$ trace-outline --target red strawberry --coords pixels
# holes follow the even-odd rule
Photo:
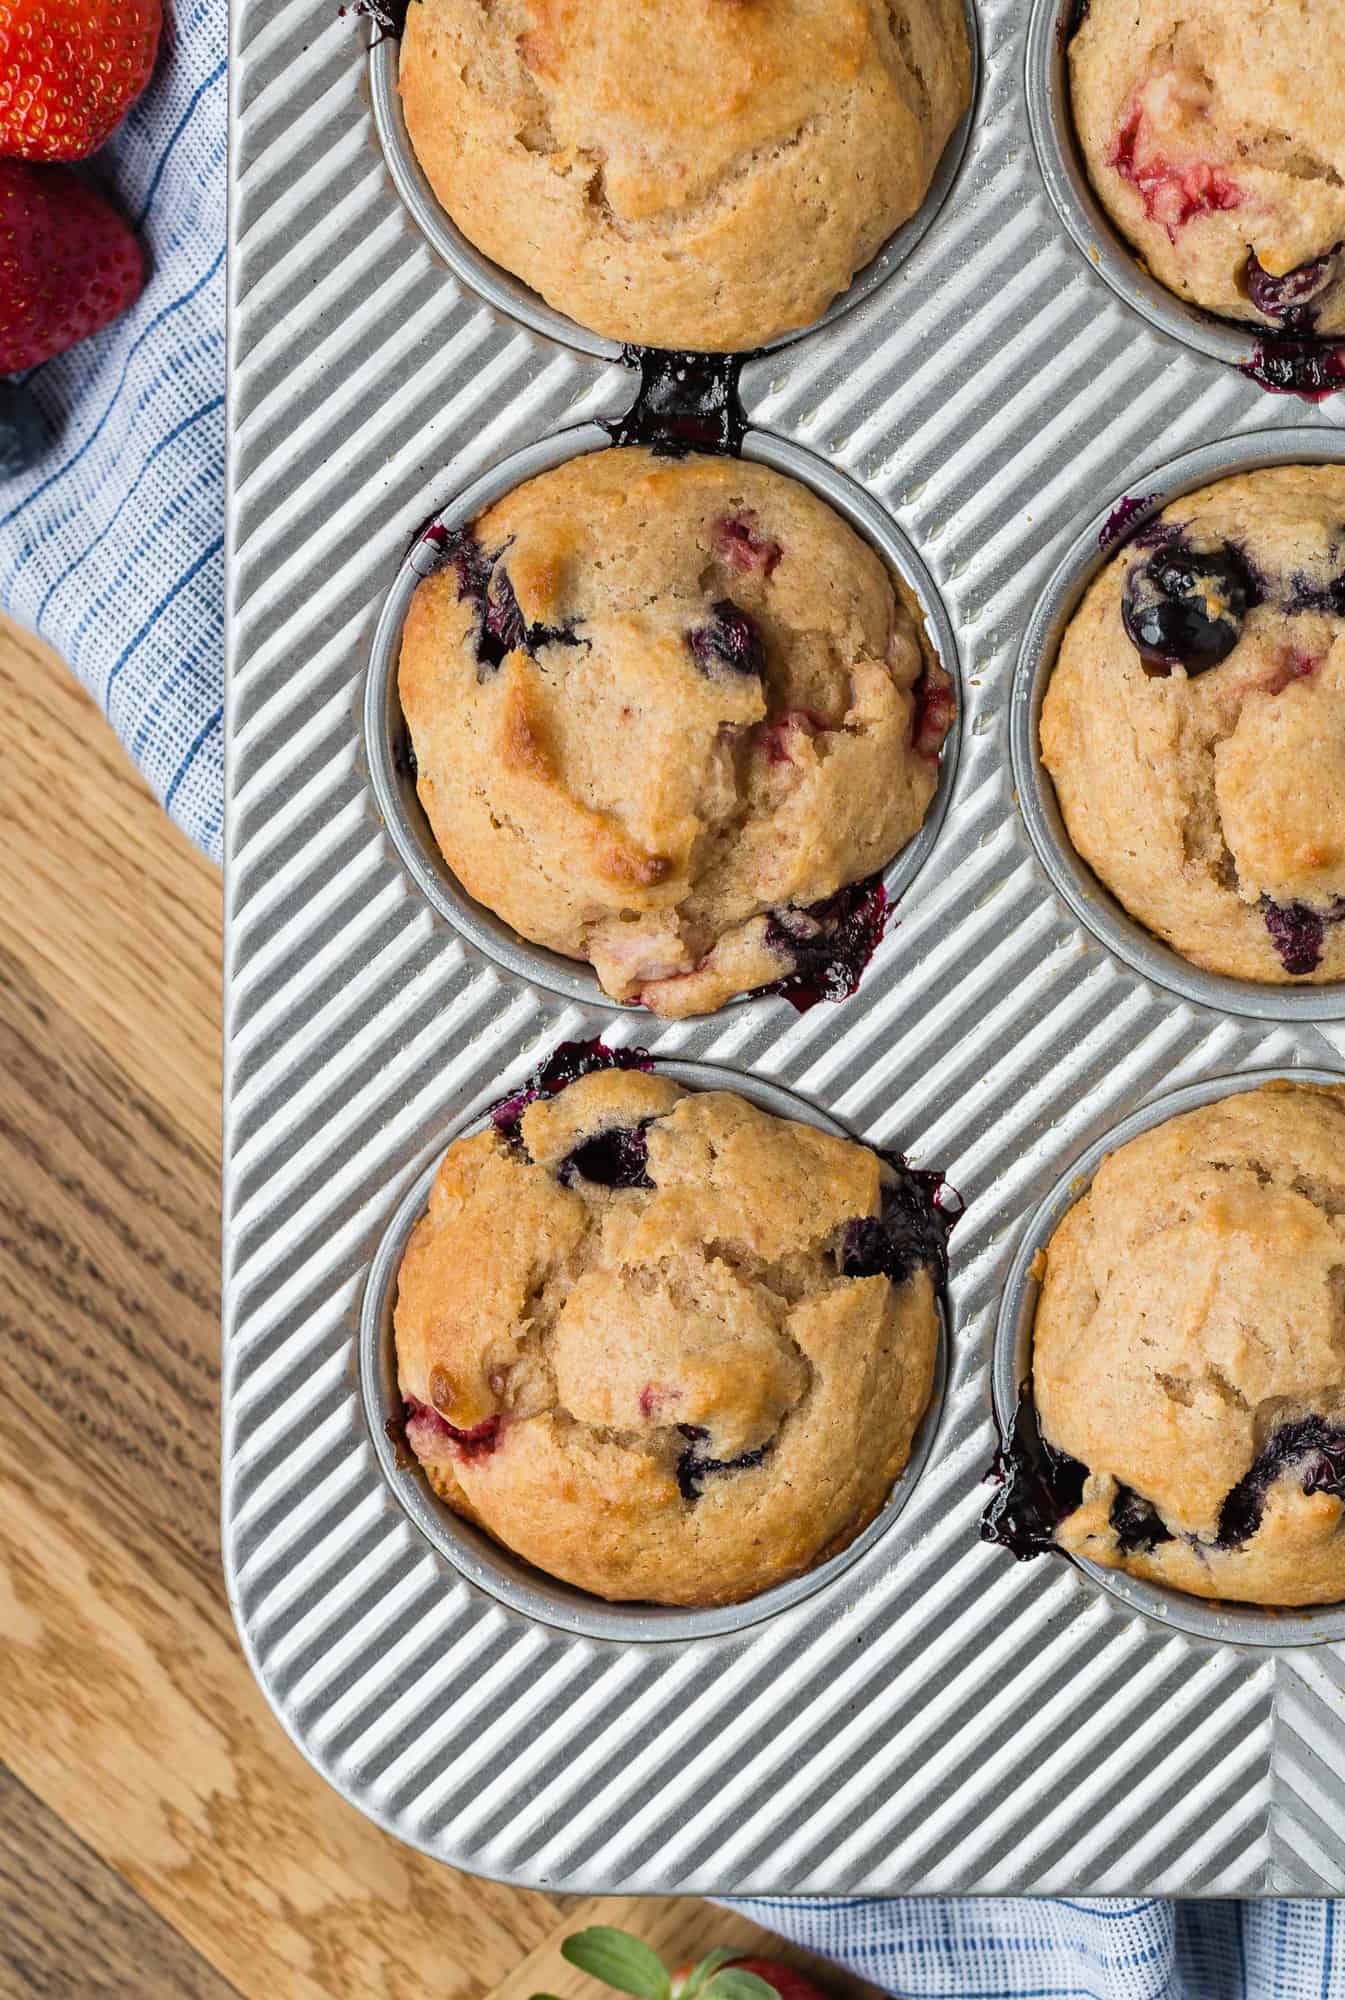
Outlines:
[[[0,376],[17,373],[52,357],[106,326],[133,303],[143,288],[145,272],[141,249],[131,229],[102,197],[65,170],[0,159]]]
[[[828,2000],[821,1988],[797,1969],[767,1958],[748,1957],[732,1961],[736,1968],[753,1973],[773,1987],[782,2000]]]
[[[831,2000],[831,1996],[800,1971],[779,1961],[761,1957],[744,1957],[727,1960],[727,1965],[753,1973],[774,1988],[781,2000]],[[672,1976],[672,1989],[675,2000],[695,1968],[688,1962],[677,1967]]]
[[[89,155],[110,135],[147,83],[154,65],[162,23],[161,0],[0,0],[0,154],[37,160],[72,161]]]

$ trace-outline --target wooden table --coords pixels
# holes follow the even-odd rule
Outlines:
[[[453,1873],[403,1848],[360,1817],[310,1771],[265,1707],[235,1640],[220,1575],[217,1490],[220,886],[217,874],[163,818],[96,709],[53,658],[23,634],[0,624],[0,1216],[0,1484],[0,1994],[131,2000],[291,2000],[561,1996],[600,1995],[559,1958],[560,1939],[593,1920],[622,1923],[682,1959],[715,1942],[766,1943],[752,1926],[696,1901],[584,1902],[513,1890]],[[832,1989],[855,2000],[873,1990],[826,1969]]]

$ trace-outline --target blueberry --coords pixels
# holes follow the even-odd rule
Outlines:
[[[677,1482],[683,1498],[691,1502],[699,1499],[701,1486],[706,1478],[717,1474],[744,1470],[762,1463],[771,1449],[769,1443],[729,1461],[716,1460],[702,1454],[701,1449],[709,1434],[705,1429],[680,1423],[677,1428],[683,1437],[689,1440],[688,1448],[680,1455],[677,1466]]]
[[[27,389],[16,381],[0,378],[0,478],[11,478],[28,469],[45,449],[46,439],[39,413]]]
[[[1121,613],[1128,638],[1139,653],[1145,672],[1152,677],[1166,677],[1179,664],[1193,677],[1221,663],[1237,646],[1247,611],[1257,600],[1256,589],[1243,557],[1229,545],[1209,553],[1194,552],[1179,542],[1159,549],[1150,559],[1130,569],[1125,588]]]
[[[1110,1524],[1117,1537],[1118,1545],[1123,1555],[1150,1551],[1157,1546],[1174,1539],[1152,1502],[1144,1498],[1127,1485],[1118,1482],[1109,1515]]]
[[[1280,277],[1274,277],[1264,269],[1254,251],[1250,253],[1245,272],[1246,293],[1254,307],[1266,317],[1276,321],[1287,331],[1300,334],[1312,332],[1317,312],[1317,301],[1336,276],[1341,245],[1337,245],[1330,253],[1302,264]]]
[[[946,1273],[946,1238],[958,1211],[938,1205],[936,1199],[944,1185],[940,1175],[914,1170],[896,1155],[884,1156],[891,1175],[881,1186],[879,1216],[853,1219],[845,1227],[840,1257],[842,1274],[853,1279],[884,1275],[893,1283],[905,1282],[918,1268],[927,1267],[941,1279]]]
[[[1227,1494],[1221,1508],[1217,1537],[1220,1548],[1239,1548],[1253,1537],[1261,1525],[1265,1500],[1270,1489],[1290,1468],[1301,1467],[1303,1493],[1327,1492],[1345,1500],[1345,1429],[1315,1414],[1285,1425],[1268,1440],[1246,1475]]]
[[[1080,1506],[1088,1471],[1082,1463],[1051,1445],[1040,1431],[1030,1383],[1023,1384],[1016,1411],[990,1475],[999,1488],[984,1512],[980,1532],[982,1539],[1008,1549],[1018,1560],[1026,1560],[1056,1548],[1056,1528]]]
[[[713,605],[708,623],[689,629],[687,643],[698,667],[707,674],[725,668],[733,672],[762,678],[765,670],[765,653],[760,632],[753,619],[730,600],[724,599]]]
[[[652,1188],[656,1185],[647,1173],[647,1123],[634,1127],[615,1127],[595,1135],[575,1148],[562,1162],[557,1174],[563,1185],[571,1186],[576,1178],[613,1189]]]
[[[1329,911],[1319,912],[1302,903],[1280,905],[1263,896],[1260,906],[1268,931],[1286,970],[1293,976],[1304,976],[1316,970],[1322,960],[1326,926],[1345,922],[1345,899],[1336,898]]]
[[[1280,906],[1268,898],[1262,898],[1261,907],[1268,932],[1287,972],[1294,976],[1305,976],[1316,970],[1320,963],[1325,939],[1324,919],[1303,903]]]

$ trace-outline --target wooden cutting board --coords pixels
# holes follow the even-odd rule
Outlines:
[[[0,621],[0,1482],[0,1994],[152,2000],[400,2000],[525,2000],[538,1990],[577,2000],[603,1991],[565,1965],[558,1948],[569,1931],[600,1920],[638,1931],[677,1962],[720,1942],[763,1948],[767,1934],[704,1903],[678,1899],[574,1902],[460,1877],[396,1844],[341,1801],[307,1768],[267,1709],[237,1646],[220,1578],[218,1542],[218,1266],[220,887],[218,875],[164,819],[94,706],[43,647]],[[874,1991],[826,1967],[822,1976],[851,2000]]]

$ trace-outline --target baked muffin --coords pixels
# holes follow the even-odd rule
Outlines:
[[[640,1070],[605,1069],[582,1076],[556,1095],[504,1106],[488,1129],[450,1146],[402,1263],[394,1326],[407,1441],[440,1499],[537,1567],[599,1596],[695,1606],[737,1601],[806,1570],[845,1547],[877,1514],[905,1463],[934,1381],[944,1224],[931,1199],[937,1180],[809,1126],[769,1116],[728,1092],[694,1093]]]
[[[473,244],[578,322],[618,341],[678,349],[736,352],[813,323],[924,200],[945,145],[970,101],[970,55],[959,0],[570,0],[410,0],[402,46],[401,91],[409,137],[440,202]]]
[[[417,757],[419,795],[443,856],[468,891],[530,940],[593,965],[606,992],[669,1016],[702,1013],[823,959],[856,913],[839,891],[880,871],[920,827],[936,787],[939,752],[953,713],[950,687],[881,559],[809,490],[762,467],[712,457],[674,461],[615,447],[574,460],[524,485],[444,543],[445,564],[418,587],[405,623],[399,693]]]
[[[1115,557],[1092,583],[1064,636],[1042,711],[1040,745],[1074,847],[1131,914],[1193,963],[1216,973],[1267,983],[1326,982],[1345,976],[1345,466],[1281,466],[1227,479],[1177,500]]]
[[[1159,281],[1179,296],[1223,316],[1298,334],[1345,332],[1345,0],[1249,6],[1212,0],[1085,0],[1086,12],[1068,50],[1074,123],[1090,180],[1105,209]]]
[[[1200,1597],[1289,1606],[1345,1600],[1345,1086],[1269,1085],[1176,1117],[1120,1147],[1099,1169],[1088,1192],[1061,1222],[1040,1262],[1032,1380],[1043,1452],[1034,1474],[1060,1514],[1056,1546]]]

